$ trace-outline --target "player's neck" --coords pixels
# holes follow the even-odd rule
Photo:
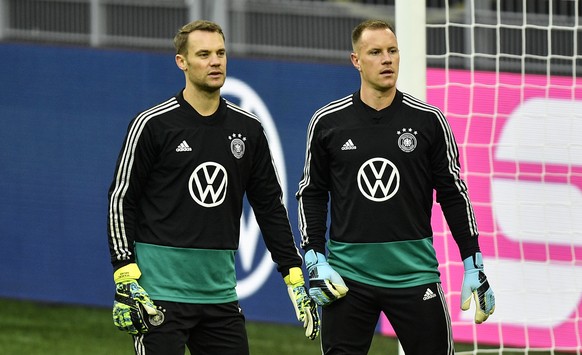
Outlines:
[[[373,88],[362,85],[360,89],[360,99],[367,105],[375,110],[379,111],[391,105],[395,97],[396,93],[396,88],[394,87],[384,91],[377,90]]]
[[[211,92],[199,90],[190,87],[186,87],[183,94],[185,101],[189,103],[200,115],[205,116],[209,116],[215,113],[219,106],[220,102],[220,90],[213,91]]]

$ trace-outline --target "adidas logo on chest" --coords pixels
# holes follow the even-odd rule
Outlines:
[[[184,139],[178,146],[176,149],[176,152],[183,152],[192,151],[192,149]]]
[[[345,142],[341,148],[341,150],[356,150],[357,148],[357,147],[353,142],[351,139],[347,139],[349,140]]]

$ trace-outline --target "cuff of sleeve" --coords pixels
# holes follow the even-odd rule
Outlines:
[[[138,280],[141,275],[141,271],[136,263],[131,263],[116,270],[113,276],[115,284],[116,283],[129,280]]]
[[[479,241],[478,243],[478,238],[467,238],[469,239],[464,239],[457,241],[461,257],[462,261],[463,260],[470,256],[473,256],[475,253],[480,252]]]

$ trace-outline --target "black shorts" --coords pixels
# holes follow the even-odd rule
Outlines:
[[[230,355],[249,355],[248,340],[245,325],[245,318],[237,301],[223,304],[193,304],[158,301],[154,301],[155,305],[164,309],[164,320],[160,325],[151,327],[148,333],[141,335],[134,336],[134,345],[136,354],[159,355],[184,355],[186,345],[192,354],[209,355],[219,354]]]
[[[394,329],[406,355],[449,355],[454,354],[454,348],[450,316],[440,282],[409,288],[384,288],[367,285],[343,278],[349,290],[346,296],[322,308],[321,334],[323,354],[330,355],[367,355],[381,313],[383,311]]]

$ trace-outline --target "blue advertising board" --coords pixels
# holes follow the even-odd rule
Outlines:
[[[113,286],[106,231],[107,193],[120,147],[129,122],[137,113],[177,93],[184,85],[183,73],[175,66],[173,54],[20,44],[1,44],[0,49],[0,189],[0,297],[107,307],[112,304]],[[349,53],[346,53],[346,65],[334,65],[255,59],[229,58],[228,77],[223,93],[228,99],[256,113],[262,120],[272,145],[274,157],[282,176],[291,223],[298,243],[296,191],[303,167],[306,127],[314,111],[330,101],[355,91],[359,84],[357,73],[349,64]],[[247,319],[294,323],[294,315],[284,284],[263,244],[251,212],[247,209],[243,217],[240,250],[237,255],[238,291]]]

